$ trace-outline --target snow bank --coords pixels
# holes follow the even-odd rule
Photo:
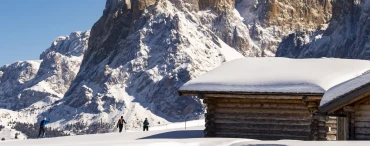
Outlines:
[[[348,146],[346,145],[357,146],[368,145],[368,141],[304,141],[290,140],[268,141],[263,141],[252,139],[228,138],[203,138],[203,131],[204,127],[199,127],[186,130],[166,130],[160,131],[138,132],[132,132],[114,133],[102,134],[86,135],[51,138],[37,139],[18,141],[0,141],[0,146],[37,146],[99,146],[103,145],[108,146],[116,146],[120,145],[131,146],[310,146],[314,145],[337,146]]]
[[[331,88],[326,92],[325,93],[320,103],[320,106],[322,106],[329,103],[331,101],[338,98],[339,97],[344,95],[357,89],[369,84],[370,82],[370,74],[368,73],[366,74],[365,74],[350,80],[342,83]]]
[[[217,92],[221,91],[226,92],[240,92],[263,93],[299,93],[322,94],[332,87],[338,84],[361,75],[365,72],[370,69],[370,61],[361,60],[339,59],[326,58],[318,59],[299,59],[277,58],[244,58],[228,62],[221,66],[195,79],[190,81],[180,88],[180,91],[212,91]]]

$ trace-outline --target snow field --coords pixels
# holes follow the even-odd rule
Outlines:
[[[320,146],[363,146],[368,145],[368,141],[302,141],[290,140],[268,141],[263,141],[252,139],[224,138],[203,138],[203,131],[204,127],[195,127],[185,130],[181,130],[177,129],[173,130],[164,130],[144,132],[132,132],[114,133],[100,134],[86,135],[51,138],[37,139],[17,141],[0,141],[0,146],[103,146],[119,146],[123,145],[128,146],[313,146],[311,145]]]

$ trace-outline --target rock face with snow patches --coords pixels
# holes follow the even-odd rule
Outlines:
[[[108,1],[102,17],[93,27],[89,47],[81,67],[81,70],[63,100],[66,105],[83,110],[89,109],[88,111],[94,113],[121,111],[128,117],[134,113],[126,114],[135,106],[144,108],[166,119],[181,119],[187,116],[197,116],[203,112],[202,103],[194,97],[178,97],[177,90],[180,86],[192,78],[201,74],[226,61],[235,57],[242,57],[206,27],[201,25],[199,16],[187,11],[186,5],[191,3],[179,3],[175,4],[168,1],[148,1],[144,4],[136,0],[132,5],[129,1]],[[143,10],[142,5],[148,6]]]
[[[13,63],[13,64],[4,66],[0,68],[0,107],[5,109],[16,110],[26,108],[37,102],[42,101],[46,104],[50,104],[54,101],[61,99],[78,72],[84,53],[87,48],[87,44],[89,36],[89,32],[74,32],[69,36],[57,38],[52,44],[53,45],[39,56],[41,60],[33,61],[25,61]]]
[[[328,24],[311,33],[299,32],[288,36],[281,43],[276,55],[280,56],[296,58],[313,58],[324,57],[347,58],[370,59],[370,45],[368,40],[370,20],[369,18],[370,14],[370,0],[336,0],[332,2],[332,9],[333,15]]]
[[[293,4],[288,1],[242,1],[226,0],[208,1],[186,0],[180,1],[176,0],[150,0],[146,1],[108,0],[102,17],[93,27],[88,50],[81,65],[81,70],[63,100],[65,105],[81,109],[88,109],[93,113],[100,113],[105,111],[130,110],[134,101],[155,113],[163,113],[166,118],[182,118],[190,114],[197,114],[202,112],[202,107],[199,101],[191,97],[178,97],[176,90],[190,79],[202,74],[226,61],[228,57],[226,52],[235,52],[234,50],[245,56],[274,56],[278,44],[283,36],[298,29],[314,29],[329,19],[331,14],[330,3],[326,0],[314,2],[300,1]],[[306,17],[307,21],[300,21],[301,17]],[[293,18],[287,18],[292,14]],[[276,17],[280,19],[271,19]]]

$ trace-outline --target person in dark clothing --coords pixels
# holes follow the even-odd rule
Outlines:
[[[40,127],[38,137],[36,138],[39,138],[42,133],[42,136],[44,139],[45,135],[45,129],[46,123],[47,125],[50,121],[50,117],[49,120],[45,120],[47,119],[45,117],[40,123]]]
[[[149,126],[149,122],[148,121],[146,117],[143,123],[143,131],[146,131],[144,130],[148,131]]]
[[[119,128],[119,132],[121,133],[123,128],[123,123],[126,124],[126,122],[123,118],[123,116],[121,116],[121,118],[119,120],[117,124],[117,128]]]

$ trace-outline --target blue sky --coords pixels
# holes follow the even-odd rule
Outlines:
[[[106,0],[0,0],[0,66],[12,63],[19,60],[38,60],[41,53],[50,46],[54,39],[59,36],[69,35],[73,31],[82,31],[89,30],[102,14],[104,9]]]

